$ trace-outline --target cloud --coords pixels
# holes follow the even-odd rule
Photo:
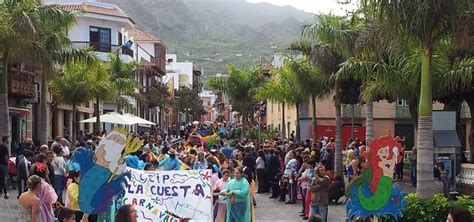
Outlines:
[[[347,11],[352,11],[357,8],[356,0],[352,0],[351,3],[345,4],[341,4],[337,3],[337,0],[246,0],[247,2],[256,3],[260,3],[264,2],[280,6],[290,5],[298,9],[317,14],[325,14],[332,13],[338,15],[343,15],[347,14]]]

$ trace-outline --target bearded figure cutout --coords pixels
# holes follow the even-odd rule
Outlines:
[[[136,138],[132,138],[124,129],[118,128],[113,128],[115,129],[103,137],[95,153],[91,150],[83,148],[77,148],[73,155],[72,161],[78,163],[80,167],[79,200],[79,209],[86,214],[93,214],[105,212],[112,204],[113,198],[120,193],[124,192],[124,188],[127,184],[127,180],[128,174],[123,172],[126,167],[125,161],[125,156],[138,150],[143,143]]]

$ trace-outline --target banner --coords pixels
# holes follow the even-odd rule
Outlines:
[[[212,205],[211,170],[162,171],[144,171],[127,168],[131,175],[122,203],[133,205],[137,211],[138,215],[138,221],[148,221],[175,222],[191,220],[192,221],[213,221]]]

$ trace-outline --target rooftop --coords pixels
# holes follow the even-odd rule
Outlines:
[[[97,4],[85,3],[81,3],[83,4],[69,4],[61,5],[62,8],[67,11],[81,11],[93,14],[105,15],[110,16],[129,19],[132,23],[135,23],[130,16],[129,16],[117,6],[112,5],[110,6],[101,5]]]
[[[129,36],[134,38],[135,41],[149,41],[156,42],[160,42],[162,41],[158,38],[146,32],[139,30],[135,28],[132,28],[127,30],[129,34]]]

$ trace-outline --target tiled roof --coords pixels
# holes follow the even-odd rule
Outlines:
[[[158,42],[161,41],[160,39],[150,34],[139,30],[135,28],[132,28],[127,30],[130,37],[133,37],[135,41],[154,41]]]
[[[129,19],[134,23],[132,19],[120,9],[118,7],[110,8],[102,7],[94,5],[85,4],[83,3],[84,4],[68,5],[61,5],[62,8],[67,11],[81,11],[89,13],[118,17],[125,18]]]

